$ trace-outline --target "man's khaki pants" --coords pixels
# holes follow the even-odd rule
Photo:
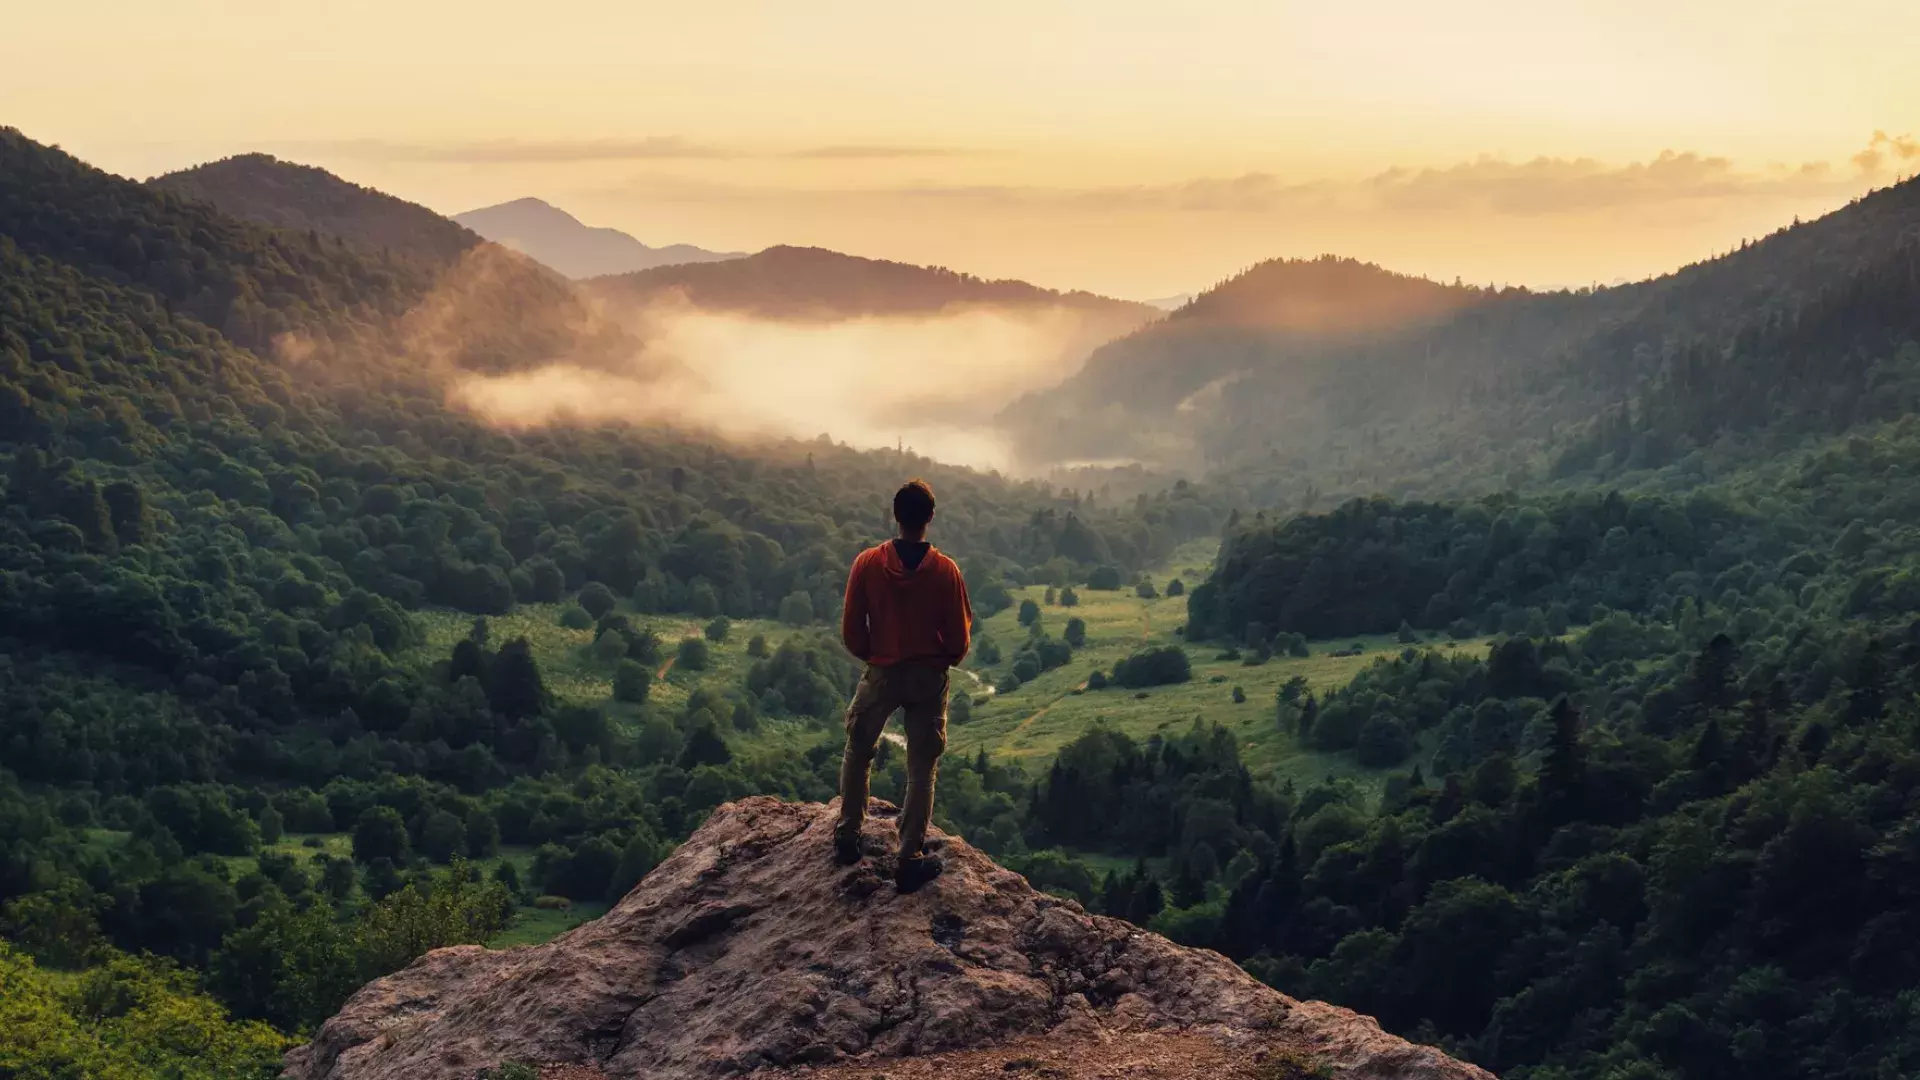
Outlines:
[[[907,746],[907,788],[899,826],[900,854],[903,859],[920,856],[931,814],[938,761],[945,749],[949,675],[945,668],[905,664],[886,667],[868,664],[845,716],[847,737],[840,779],[843,823],[857,830],[864,819],[869,791],[871,765],[884,727],[896,708],[904,711]]]

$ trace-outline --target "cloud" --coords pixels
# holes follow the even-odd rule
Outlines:
[[[1864,173],[1876,173],[1890,158],[1902,162],[1920,157],[1920,141],[1909,135],[1890,136],[1884,131],[1876,130],[1867,147],[1852,157],[1852,162]]]
[[[830,160],[868,160],[959,157],[975,155],[978,151],[929,146],[862,144],[820,146],[787,152],[779,156],[797,159]]]
[[[837,144],[786,150],[737,147],[693,141],[680,136],[650,136],[646,137],[568,140],[494,140],[475,142],[400,142],[366,139],[350,140],[321,144],[321,150],[370,160],[463,164],[569,164],[616,161],[765,159],[776,158],[811,160],[867,160],[954,157],[974,153],[966,149],[908,145],[864,144]]]
[[[535,141],[497,140],[479,142],[411,143],[376,140],[352,140],[331,144],[327,147],[337,153],[378,160],[476,164],[511,163],[547,163],[556,164],[627,160],[724,159],[742,155],[723,147],[693,142],[678,136],[653,136],[634,139],[548,140]]]
[[[1415,216],[1474,213],[1515,218],[1669,208],[1704,202],[1764,201],[1853,194],[1880,177],[1887,163],[1920,159],[1920,140],[1876,132],[1865,149],[1851,158],[1852,170],[1825,161],[1746,168],[1728,158],[1689,151],[1666,151],[1646,161],[1614,164],[1591,158],[1538,157],[1521,161],[1491,155],[1442,167],[1393,168],[1357,178],[1292,180],[1260,170],[1235,176],[1195,178],[1163,184],[1074,187],[1032,185],[919,183],[858,188],[807,186],[743,185],[682,176],[646,175],[635,177],[619,193],[666,201],[722,203],[773,202],[818,203],[885,200],[975,204],[987,207],[1242,215],[1322,213],[1394,213]]]

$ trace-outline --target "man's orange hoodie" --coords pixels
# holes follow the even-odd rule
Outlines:
[[[862,552],[852,564],[843,608],[842,635],[846,648],[858,659],[883,667],[906,663],[941,666],[956,666],[969,651],[972,615],[966,586],[957,564],[931,545],[915,569],[906,568],[894,543],[888,542]]]

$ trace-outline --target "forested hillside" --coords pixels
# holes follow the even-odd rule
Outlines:
[[[776,246],[740,259],[665,267],[595,280],[594,292],[612,300],[643,303],[677,294],[697,308],[776,319],[825,320],[871,316],[929,315],[956,308],[979,307],[1014,310],[1062,307],[1102,317],[1115,326],[1115,336],[1160,314],[1146,305],[1080,292],[1061,292],[1011,280],[987,280],[949,270],[852,256],[819,248]]]
[[[153,178],[147,185],[182,197],[203,200],[236,217],[292,232],[312,232],[342,239],[370,254],[390,254],[430,264],[450,263],[482,240],[477,234],[421,206],[346,181],[322,169],[280,160],[265,154],[244,154]]]
[[[1920,308],[1911,301],[1920,264],[1920,180],[1877,191],[1818,221],[1796,224],[1726,255],[1644,283],[1546,294],[1517,289],[1459,291],[1456,306],[1410,324],[1362,317],[1393,276],[1337,259],[1292,265],[1287,276],[1269,268],[1281,293],[1349,307],[1374,332],[1354,338],[1304,336],[1227,315],[1244,282],[1228,282],[1163,323],[1098,351],[1076,379],[1010,409],[1005,420],[1032,448],[1055,457],[1140,457],[1229,469],[1251,480],[1264,502],[1301,507],[1310,489],[1339,495],[1476,493],[1561,479],[1583,482],[1678,461],[1697,450],[1729,449],[1752,459],[1806,436],[1836,434],[1856,422],[1889,419],[1912,407]]]
[[[1081,498],[900,455],[868,455],[825,443],[730,447],[691,434],[560,427],[512,437],[447,407],[438,369],[418,352],[437,327],[500,366],[547,359],[553,343],[509,313],[474,330],[461,315],[478,270],[470,257],[443,269],[371,254],[319,231],[273,230],[96,170],[9,130],[0,140],[0,434],[6,506],[0,524],[0,922],[13,945],[52,970],[99,969],[141,952],[172,959],[237,1012],[295,1031],[327,1014],[352,987],[437,943],[489,939],[539,891],[599,900],[626,887],[719,800],[753,790],[822,796],[825,754],[734,760],[723,732],[761,716],[809,731],[845,690],[847,663],[807,643],[836,609],[850,555],[888,530],[887,497],[904,474],[923,473],[942,497],[940,542],[967,566],[983,611],[1005,601],[1002,583],[1140,564],[1219,527],[1220,515],[1197,488],[1097,510]],[[578,596],[577,614],[644,677],[664,644],[616,612],[686,618],[785,616],[795,640],[763,658],[755,686],[644,710],[637,723],[673,736],[664,758],[599,709],[562,703],[525,639],[492,639],[482,621],[449,652],[423,655],[425,609],[471,619]],[[55,995],[23,1068],[28,1075],[90,1075],[85,1040],[106,1037],[99,1018]],[[279,1041],[236,1030],[226,1069],[267,1061]],[[43,986],[9,957],[8,980]],[[502,842],[537,858],[501,857]],[[646,677],[621,691],[645,699]]]

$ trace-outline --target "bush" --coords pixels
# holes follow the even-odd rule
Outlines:
[[[788,594],[779,605],[778,616],[781,621],[789,625],[802,626],[813,622],[815,615],[811,595],[804,591],[797,590]]]
[[[1096,668],[1089,676],[1087,682],[1087,690],[1100,690],[1106,688],[1109,680],[1105,672]]]
[[[1076,648],[1084,646],[1086,638],[1086,625],[1083,619],[1075,617],[1069,619],[1063,632],[1063,638],[1067,645]]]
[[[584,630],[592,628],[595,624],[595,619],[586,609],[577,604],[571,604],[564,607],[559,613],[558,622],[561,627],[571,630]]]
[[[1137,596],[1144,599],[1155,599],[1159,595],[1151,580],[1143,579],[1137,585],[1135,589]]]
[[[1168,597],[1178,597],[1184,594],[1185,587],[1181,579],[1176,577],[1170,580],[1167,585],[1165,592]]]
[[[1018,614],[1018,621],[1021,626],[1030,627],[1037,623],[1041,614],[1040,606],[1031,599],[1023,599],[1020,604]]]
[[[1115,591],[1121,588],[1122,582],[1122,576],[1118,567],[1109,565],[1096,568],[1089,577],[1088,588],[1105,591]]]
[[[648,699],[654,674],[644,665],[631,659],[623,659],[617,665],[613,681],[612,694],[616,701],[634,704],[644,703]]]
[[[686,637],[678,645],[676,665],[690,671],[704,671],[709,667],[711,654],[708,642],[702,637]]]
[[[1127,689],[1186,682],[1191,679],[1191,663],[1185,651],[1178,646],[1169,645],[1137,652],[1116,664],[1112,676],[1113,681]]]
[[[1231,693],[1232,701],[1236,704],[1244,704],[1247,699],[1243,686],[1235,685],[1232,689]]]
[[[767,639],[764,634],[755,634],[749,641],[746,648],[747,655],[752,658],[764,658],[769,655],[769,648]]]
[[[1079,597],[1071,585],[1063,587],[1059,596],[1059,605],[1065,607],[1071,607],[1078,606],[1079,602]]]
[[[1401,644],[1413,644],[1419,642],[1419,636],[1410,623],[1403,619],[1397,631],[1397,641]]]
[[[731,628],[731,622],[724,614],[715,618],[705,627],[704,634],[707,639],[715,643],[724,643],[728,638]]]
[[[617,607],[616,597],[608,587],[597,581],[589,583],[581,589],[576,599],[579,606],[596,619]]]

